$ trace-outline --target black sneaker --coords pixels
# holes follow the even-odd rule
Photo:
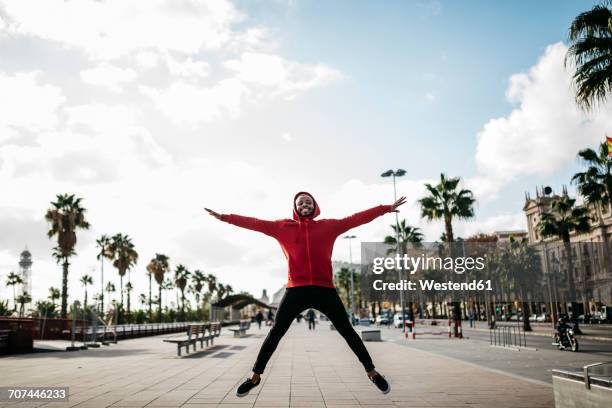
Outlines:
[[[390,386],[388,382],[386,381],[385,377],[380,374],[376,374],[376,375],[370,378],[370,379],[384,395],[390,392]]]
[[[236,392],[236,396],[238,397],[242,397],[247,396],[251,389],[252,389],[260,384],[261,380],[261,378],[257,383],[253,383],[251,378],[249,378],[239,386]]]

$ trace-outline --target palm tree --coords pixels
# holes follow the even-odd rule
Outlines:
[[[129,236],[118,233],[111,238],[110,253],[112,253],[113,265],[118,271],[120,278],[120,283],[121,309],[123,309],[123,278],[127,271],[131,269],[137,262],[138,258],[138,253],[135,251],[134,246]],[[129,298],[129,291],[128,296]]]
[[[461,178],[448,178],[443,174],[441,174],[439,183],[434,186],[426,182],[425,186],[429,194],[419,200],[421,208],[421,215],[429,221],[441,219],[444,221],[446,242],[453,243],[454,237],[452,223],[453,219],[468,219],[474,217],[474,207],[475,200],[471,191],[466,189],[457,189]]]
[[[130,316],[131,310],[131,302],[130,304],[131,293],[133,289],[133,285],[132,285],[130,280],[128,278],[128,282],[125,286],[125,291],[127,295],[127,312],[128,316]]]
[[[537,227],[542,236],[547,237],[555,236],[561,239],[564,244],[564,248],[567,259],[567,278],[571,300],[574,321],[576,317],[576,312],[575,301],[572,300],[575,296],[574,271],[572,249],[570,243],[570,236],[572,232],[579,233],[585,233],[590,231],[591,227],[591,220],[586,207],[576,205],[576,201],[565,194],[563,196],[554,198],[551,203],[550,212],[545,212],[541,214],[541,220],[538,224]],[[584,313],[588,313],[588,307],[585,291],[584,295],[585,307]],[[579,332],[579,328],[575,331]]]
[[[104,313],[104,258],[111,260],[113,256],[112,252],[110,250],[110,246],[111,242],[109,237],[103,233],[100,238],[96,240],[96,244],[99,250],[97,255],[97,259],[101,261],[101,290],[100,294],[101,308],[101,313]]]
[[[93,280],[91,276],[92,275],[84,274],[80,279],[81,284],[84,286],[85,290],[84,302],[83,307],[85,310],[87,307],[87,285],[91,285],[93,284]]]
[[[159,291],[158,296],[158,321],[161,322],[162,320],[162,294],[164,278],[165,273],[170,270],[169,261],[169,257],[163,254],[156,254],[154,258],[151,260],[147,266],[147,271],[151,277],[151,273],[157,282]],[[151,295],[151,279],[149,279],[149,312],[152,317],[151,308],[151,304],[152,300]]]
[[[444,221],[446,242],[449,244],[448,248],[452,256],[452,245],[454,238],[452,223],[453,219],[468,219],[474,217],[474,207],[475,200],[471,191],[466,189],[458,189],[461,178],[447,178],[444,174],[440,174],[440,183],[434,186],[428,183],[424,184],[429,194],[419,200],[421,208],[421,215],[430,221],[441,219]],[[453,310],[453,320],[459,320],[461,313],[461,308],[459,302],[452,302]]]
[[[17,302],[16,297],[15,286],[19,284],[23,284],[23,281],[21,277],[13,272],[10,272],[7,277],[6,286],[12,286],[13,292],[14,311],[17,311]]]
[[[27,292],[23,292],[21,295],[17,296],[17,304],[18,302],[20,306],[19,313],[19,317],[23,317],[25,304],[31,303],[32,299],[32,298]]]
[[[408,225],[404,218],[398,225],[391,225],[392,230],[393,228],[394,235],[389,235],[385,237],[384,242],[385,244],[394,246],[397,245],[397,236],[399,235],[400,244],[403,248],[405,253],[409,243],[416,244],[423,242],[424,237],[419,228]]]
[[[175,277],[174,282],[176,286],[181,292],[181,313],[182,319],[184,319],[185,293],[185,288],[187,284],[189,276],[192,274],[190,272],[183,264],[178,264],[175,270]]]
[[[603,142],[599,147],[598,151],[589,148],[581,150],[577,155],[587,167],[585,171],[576,173],[572,178],[572,183],[576,184],[579,192],[585,199],[586,203],[601,207],[609,207],[612,195],[612,175],[611,173],[612,161],[609,156],[607,142]],[[599,216],[601,221],[602,215],[600,211]]]
[[[48,209],[45,218],[52,225],[48,232],[48,237],[51,238],[56,235],[58,244],[55,249],[57,254],[56,259],[62,262],[63,268],[61,309],[61,317],[66,319],[67,315],[68,281],[68,276],[69,258],[75,254],[74,249],[77,241],[76,232],[77,229],[89,229],[89,224],[85,218],[85,214],[86,210],[81,206],[81,198],[77,198],[73,195],[64,194],[62,195],[56,195],[56,202],[51,202],[52,208]]]
[[[143,305],[143,307],[148,303],[150,306],[150,302],[148,302],[148,299],[146,295],[147,294],[141,293],[139,295],[139,301],[142,307]]]
[[[527,297],[528,293],[538,286],[542,275],[542,262],[533,246],[528,246],[528,241],[526,237],[519,241],[510,236],[510,242],[508,247],[502,251],[499,267],[504,280],[509,284],[509,288],[519,295],[521,304],[523,324],[524,331],[532,331],[529,320],[530,314],[530,309]]]
[[[169,308],[167,300],[167,293],[168,291],[172,291],[175,287],[173,280],[169,277],[167,277],[162,283],[160,286],[163,291],[167,291],[164,299],[166,302],[166,312],[167,310],[168,312]],[[161,291],[160,294],[162,293]],[[178,303],[177,306],[178,308]]]
[[[199,270],[195,270],[192,275],[193,290],[196,300],[197,310],[200,310],[200,304],[201,292],[206,281],[206,277],[203,272]]]
[[[588,11],[580,14],[574,19],[570,27],[569,38],[571,44],[565,59],[566,67],[569,61],[577,67],[573,76],[573,80],[576,87],[576,94],[575,98],[578,105],[585,110],[590,110],[597,104],[605,101],[612,88],[612,15],[611,2],[600,4]]]
[[[59,299],[60,299],[61,294],[60,289],[52,287],[50,287],[49,290],[49,298],[55,307],[56,304],[55,301]]]
[[[115,285],[112,282],[108,281],[106,286],[105,289],[106,293],[107,291],[109,302],[111,297],[111,293],[112,293],[116,291]]]

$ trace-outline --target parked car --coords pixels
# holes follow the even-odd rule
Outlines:
[[[402,328],[403,317],[401,314],[397,314],[394,316],[393,323],[394,327],[398,328]]]
[[[537,315],[536,322],[551,322],[552,320],[550,315],[543,313],[539,315]]]
[[[389,325],[390,321],[390,319],[388,315],[386,314],[380,314],[376,317],[375,322],[378,325]]]

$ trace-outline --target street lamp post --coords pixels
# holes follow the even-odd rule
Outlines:
[[[347,235],[342,238],[349,240],[349,253],[350,285],[350,298],[351,320],[351,325],[354,321],[355,312],[354,293],[354,275],[352,259],[352,239],[357,237],[354,235]]]
[[[400,177],[405,175],[406,171],[402,169],[398,169],[394,171],[390,169],[381,174],[381,177],[392,177],[393,182],[394,194],[394,202],[397,201],[396,181],[396,177]],[[400,301],[402,320],[403,330],[405,337],[407,334],[406,330],[405,313],[405,308],[404,301],[403,290],[400,290]],[[399,224],[398,211],[395,211],[396,225],[396,252],[398,256],[400,253],[400,247]],[[399,282],[402,282],[402,276],[401,269],[398,268],[398,272]]]

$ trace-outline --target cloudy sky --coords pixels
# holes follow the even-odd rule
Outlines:
[[[82,297],[78,277],[92,273],[97,289],[100,284],[94,240],[102,234],[126,233],[132,237],[141,258],[132,275],[136,295],[146,291],[145,265],[156,252],[168,254],[173,265],[180,263],[212,273],[235,288],[259,295],[264,287],[273,292],[286,281],[286,264],[277,244],[271,239],[219,222],[205,214],[201,207],[270,219],[290,216],[293,193],[303,189],[315,194],[326,217],[342,216],[381,203],[393,202],[392,184],[378,175],[388,168],[405,168],[408,173],[398,184],[399,193],[409,198],[400,216],[423,230],[430,241],[438,239],[443,225],[421,221],[415,201],[423,194],[423,183],[434,181],[441,172],[461,177],[477,197],[476,220],[456,224],[457,236],[526,227],[522,209],[525,191],[534,191],[536,185],[550,185],[558,191],[577,169],[576,150],[599,143],[612,128],[611,104],[585,116],[574,107],[570,82],[571,68],[563,68],[568,26],[574,16],[592,6],[588,1],[501,2],[478,1],[403,1],[375,2],[291,0],[139,1],[0,0],[0,280],[17,267],[19,253],[26,245],[33,254],[34,298],[47,297],[48,287],[61,285],[61,270],[52,260],[44,213],[57,193],[74,193],[82,198],[92,229],[80,233],[70,276],[70,294]],[[353,231],[360,241],[379,241],[390,231],[391,215]],[[348,260],[348,243],[338,240],[333,259]],[[108,267],[106,276],[118,283],[117,274]],[[12,293],[1,284],[0,298]]]

